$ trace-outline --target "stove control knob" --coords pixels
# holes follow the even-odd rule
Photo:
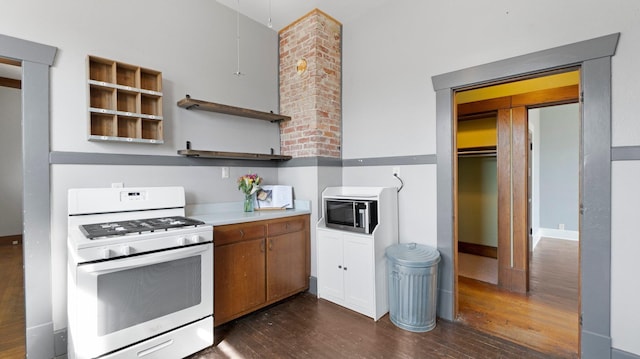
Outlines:
[[[102,255],[103,259],[109,259],[111,256],[111,250],[107,248],[106,248],[102,250]]]
[[[191,238],[191,242],[194,243],[199,243],[201,241],[201,237],[198,235],[193,235]]]
[[[131,254],[131,247],[129,246],[124,246],[122,247],[121,248],[121,254],[127,256]]]
[[[187,239],[184,237],[179,237],[177,240],[177,242],[179,246],[183,246],[187,244]]]

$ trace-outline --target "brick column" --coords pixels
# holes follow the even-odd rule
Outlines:
[[[291,121],[281,123],[281,154],[295,157],[322,157],[341,158],[341,24],[320,10],[315,9],[279,32],[279,43],[280,113],[291,116]]]

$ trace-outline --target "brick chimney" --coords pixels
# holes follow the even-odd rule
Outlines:
[[[342,24],[320,10],[315,9],[279,32],[279,43],[280,113],[291,116],[291,121],[281,123],[280,129],[281,139],[281,154],[290,155],[295,158],[304,157],[320,157],[341,158],[341,36]]]

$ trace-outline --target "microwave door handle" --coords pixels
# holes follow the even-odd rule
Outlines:
[[[91,264],[79,265],[78,269],[88,273],[97,274],[106,274],[112,272],[135,268],[144,265],[150,265],[187,257],[207,251],[211,244],[207,244],[191,247],[175,249],[150,254],[146,254],[141,256],[129,257]]]
[[[365,207],[365,212],[363,213],[364,221],[364,225],[365,233],[369,234],[369,218],[368,213],[369,215],[369,209],[367,204]]]
[[[357,211],[357,203],[355,202],[352,203],[353,219],[353,226],[354,228],[358,228],[359,219]]]

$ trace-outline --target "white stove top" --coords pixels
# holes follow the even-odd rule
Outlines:
[[[76,264],[93,261],[109,259],[184,246],[212,242],[213,237],[212,226],[197,221],[196,225],[136,232],[122,235],[104,236],[90,238],[82,231],[81,226],[132,221],[174,217],[184,217],[184,189],[180,187],[151,187],[147,188],[117,188],[73,189],[69,191],[68,246],[70,258]],[[154,221],[145,221],[144,225]]]

